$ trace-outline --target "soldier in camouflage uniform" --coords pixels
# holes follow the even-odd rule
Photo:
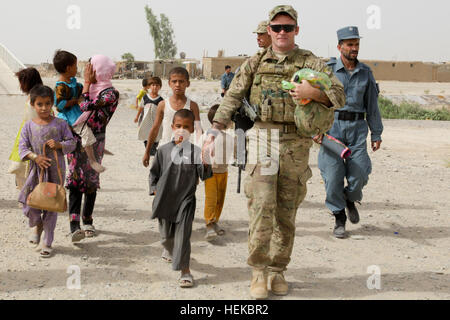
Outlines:
[[[267,30],[272,39],[272,46],[259,52],[245,61],[236,75],[227,94],[216,113],[213,126],[203,147],[203,154],[206,159],[212,149],[217,130],[222,130],[229,126],[233,115],[240,106],[244,97],[249,98],[251,105],[258,105],[261,121],[256,121],[254,127],[255,135],[259,140],[257,161],[247,165],[248,175],[245,182],[245,192],[248,199],[249,220],[249,252],[248,263],[253,269],[253,273],[250,291],[251,296],[257,299],[268,298],[268,286],[275,295],[287,295],[288,287],[283,274],[290,260],[295,236],[295,220],[297,209],[305,197],[307,180],[313,175],[308,165],[309,151],[312,144],[311,136],[300,135],[294,120],[294,113],[297,103],[302,99],[311,99],[332,114],[334,110],[343,106],[345,102],[343,86],[326,65],[309,51],[301,49],[295,45],[295,37],[298,33],[297,13],[291,6],[283,5],[274,8],[269,15],[270,25]],[[281,80],[289,81],[294,73],[303,67],[327,73],[333,83],[329,90],[324,91],[314,88],[307,82],[296,84],[296,88],[290,93],[284,92],[281,87]],[[308,117],[307,127],[311,127],[311,121],[318,125],[322,122],[320,118],[323,113],[318,112]],[[326,120],[327,126],[313,133],[318,135],[329,129],[332,125]],[[271,138],[274,132],[278,131],[276,144]],[[249,159],[253,152],[249,149]],[[270,135],[264,138],[269,129]],[[269,147],[263,148],[270,142]]]
[[[261,21],[256,30],[252,33],[257,33],[257,41],[259,48],[264,49],[268,48],[271,44],[272,43],[271,38],[268,34],[267,29],[269,22],[267,21]]]

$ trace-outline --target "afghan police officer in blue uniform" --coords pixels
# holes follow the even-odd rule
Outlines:
[[[346,98],[345,107],[335,111],[335,118],[334,123],[328,134],[340,140],[350,148],[352,152],[351,157],[345,161],[323,147],[319,151],[318,165],[325,183],[326,193],[326,205],[335,216],[336,223],[333,234],[336,238],[345,238],[345,224],[347,219],[345,208],[347,208],[349,220],[355,224],[359,222],[359,214],[354,202],[360,202],[363,196],[362,189],[367,183],[372,168],[370,159],[367,150],[367,139],[369,127],[371,132],[371,146],[373,151],[377,151],[380,147],[383,128],[380,112],[378,106],[378,88],[370,68],[366,65],[358,61],[360,38],[358,29],[355,25],[337,30],[338,40],[338,49],[342,55],[339,59],[331,58],[328,64],[332,69],[334,73],[344,86]],[[345,187],[344,178],[348,181]]]

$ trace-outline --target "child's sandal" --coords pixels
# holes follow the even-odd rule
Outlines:
[[[40,253],[40,257],[45,258],[50,258],[52,254],[53,249],[50,247],[48,247],[44,246],[41,251]]]
[[[194,286],[194,281],[193,277],[191,273],[186,273],[181,276],[178,282],[179,282],[180,287],[185,288],[189,288]]]
[[[34,249],[35,248],[39,245],[41,236],[43,231],[43,227],[41,224],[40,226],[36,226],[34,227],[31,235],[29,236],[28,241],[30,247]]]
[[[168,263],[171,263],[172,261],[172,256],[169,252],[168,250],[164,249],[163,248],[163,252],[161,256],[162,260]]]
[[[71,239],[72,243],[75,243],[80,241],[84,239],[85,237],[85,232],[79,229],[75,231],[71,234]]]
[[[218,235],[214,228],[210,225],[211,226],[207,226],[207,228],[205,238],[206,241],[211,241],[215,240],[218,236]]]
[[[85,236],[89,238],[94,237],[96,235],[96,231],[94,226],[92,225],[85,225],[84,228]]]
[[[215,222],[213,224],[214,229],[219,236],[221,236],[225,234],[225,230],[221,227]]]

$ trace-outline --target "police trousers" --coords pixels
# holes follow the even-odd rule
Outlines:
[[[332,129],[328,133],[338,139],[348,146],[352,152],[350,158],[345,161],[322,146],[319,152],[318,161],[318,166],[325,184],[326,192],[326,205],[334,214],[346,208],[346,199],[352,202],[361,201],[363,197],[362,190],[367,183],[372,169],[371,162],[367,150],[367,146],[368,126],[366,120],[348,121],[335,119]],[[345,186],[345,178],[347,181],[347,186]]]

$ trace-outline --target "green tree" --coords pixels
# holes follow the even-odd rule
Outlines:
[[[161,18],[160,22],[162,41],[162,54],[161,58],[164,59],[172,59],[176,56],[177,52],[177,48],[173,38],[174,38],[174,32],[171,24],[167,16],[163,14],[161,14]]]
[[[134,62],[135,60],[134,56],[132,55],[134,54],[129,53],[125,53],[120,57],[124,60],[130,63]]]
[[[170,59],[174,58],[177,52],[177,48],[174,39],[174,32],[171,24],[167,16],[163,14],[160,15],[160,19],[153,13],[152,9],[145,5],[146,16],[150,31],[152,37],[154,42],[155,58],[158,59]]]
[[[122,60],[126,61],[127,63],[126,65],[128,70],[129,69],[132,67],[133,67],[133,62],[134,64],[135,59],[133,55],[133,54],[129,53],[125,53],[121,56]]]

